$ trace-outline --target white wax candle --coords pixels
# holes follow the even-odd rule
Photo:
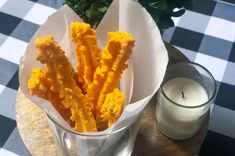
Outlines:
[[[164,93],[173,101],[179,104],[186,106],[196,106],[200,105],[204,103],[208,100],[208,96],[206,91],[205,90],[200,84],[195,81],[188,78],[174,78],[166,83],[165,85],[164,83],[163,89]]]
[[[208,109],[207,105],[201,107],[193,108],[187,108],[179,106],[174,104],[168,100],[162,97],[159,102],[160,104],[158,112],[159,112],[158,117],[158,122],[162,129],[164,129],[170,133],[175,133],[171,135],[178,135],[184,137],[192,135],[199,129],[203,120],[202,117]],[[206,91],[200,84],[193,80],[186,78],[175,78],[170,80],[164,84],[163,88],[162,88],[167,97],[173,101],[183,106],[198,106],[208,101],[208,96]]]

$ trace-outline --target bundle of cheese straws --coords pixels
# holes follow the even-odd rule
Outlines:
[[[19,74],[20,88],[24,95],[43,110],[56,123],[65,129],[79,134],[83,132],[87,134],[98,135],[102,133],[109,133],[134,123],[144,109],[159,87],[163,79],[168,61],[168,56],[158,28],[148,13],[139,3],[129,0],[114,0],[96,30],[92,29],[89,25],[84,23],[66,4],[49,17],[45,23],[41,25],[28,44],[26,51],[20,62]],[[97,149],[98,144],[92,142],[91,149]],[[111,142],[115,139],[108,139]]]
[[[77,68],[75,71],[61,48],[51,35],[37,38],[34,43],[37,49],[36,59],[46,66],[44,69],[40,68],[33,68],[31,76],[28,81],[28,87],[30,91],[30,95],[36,95],[51,102],[56,109],[64,119],[72,126],[75,131],[82,132],[90,132],[101,131],[112,125],[120,116],[124,107],[125,99],[125,94],[118,89],[118,82],[122,73],[128,66],[127,61],[132,51],[135,41],[132,35],[126,32],[117,31],[115,32],[108,32],[108,42],[106,47],[102,50],[98,47],[96,33],[95,29],[92,29],[89,24],[77,22],[72,22],[70,26],[70,35],[73,42],[77,60],[78,60]]]
[[[84,23],[66,4],[49,17],[45,23],[41,25],[30,41],[24,55],[21,60],[19,71],[20,88],[24,95],[43,110],[51,120],[49,122],[52,132],[56,134],[54,129],[56,125],[63,128],[63,132],[70,134],[71,140],[77,154],[89,156],[96,155],[101,155],[109,149],[123,136],[124,132],[120,133],[114,133],[126,126],[131,125],[139,118],[145,107],[159,87],[163,79],[166,69],[168,61],[168,56],[158,28],[148,13],[139,3],[129,0],[113,0],[113,1],[98,27],[94,31],[89,25]]]

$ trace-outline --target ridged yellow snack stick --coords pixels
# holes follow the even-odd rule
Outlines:
[[[92,29],[89,24],[77,22],[72,22],[70,26],[71,31],[70,32],[71,38],[74,43],[75,47],[75,50],[78,61],[78,67],[77,65],[78,73],[78,78],[79,82],[83,84],[82,88],[86,91],[87,90],[87,86],[90,85],[93,80],[94,73],[96,69],[100,64],[100,54],[101,50],[98,48],[96,39],[97,41],[96,33],[95,29]]]
[[[65,108],[63,104],[61,102],[62,100],[59,95],[59,92],[56,92],[51,90],[52,84],[52,80],[47,77],[46,77],[45,73],[42,69],[38,68],[33,68],[32,71],[30,79],[28,81],[28,86],[30,93],[30,95],[37,95],[37,96],[47,100],[50,101],[55,108],[61,115],[64,119],[66,121],[72,126],[75,124],[70,120],[70,118],[71,114],[69,109]]]
[[[52,79],[52,85],[51,87],[52,91],[56,91],[60,93],[60,97],[65,108],[69,108],[71,112],[71,120],[75,122],[74,130],[81,132],[88,132],[96,131],[96,125],[94,117],[91,111],[93,109],[91,105],[84,105],[84,96],[80,88],[76,84],[74,77],[74,71],[66,56],[65,57],[64,52],[54,40],[51,35],[36,39],[35,43],[37,50],[37,58],[41,63],[46,65],[46,72],[45,70],[46,77]]]
[[[117,121],[117,120],[120,116],[123,110],[125,102],[125,94],[121,92],[117,87],[114,91],[106,95],[106,97],[104,103],[101,108],[101,116],[102,120],[109,122],[108,123],[109,128],[113,123]]]
[[[107,94],[112,92],[117,86],[117,84],[120,78],[123,71],[127,66],[126,62],[129,58],[130,55],[132,51],[132,47],[134,46],[135,41],[132,35],[126,32],[121,32],[117,31],[119,32],[109,32],[108,35],[108,40],[109,38],[108,44],[104,49],[101,58],[101,63],[100,67],[97,68],[95,72],[94,79],[91,85],[88,86],[88,98],[87,96],[88,103],[93,103],[95,106],[95,116],[97,124],[97,128],[98,130],[102,129],[107,128],[108,125],[104,125],[107,123],[102,123],[100,115],[101,115],[100,111],[103,104],[105,100],[105,98]]]
[[[37,60],[46,65],[45,69],[36,68],[32,70],[32,74],[28,82],[28,87],[31,95],[36,95],[50,101],[56,109],[69,124],[74,127],[74,130],[80,132],[91,132],[103,130],[112,125],[120,116],[123,110],[125,102],[125,95],[117,87],[117,85],[122,73],[128,66],[126,62],[129,58],[135,41],[132,35],[126,32],[108,32],[108,44],[103,50],[102,54],[97,45],[97,39],[95,30],[91,28],[89,24],[76,22],[72,22],[70,35],[75,45],[75,51],[78,59],[77,72],[75,73],[64,52],[54,40],[51,35],[36,39],[35,43],[37,50]]]

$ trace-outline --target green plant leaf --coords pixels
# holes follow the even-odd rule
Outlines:
[[[150,7],[161,10],[167,10],[168,6],[167,0],[160,0],[156,2],[150,2],[149,5]]]
[[[171,19],[172,15],[174,17],[178,17],[182,15],[185,11],[184,9],[188,9],[192,8],[192,0],[138,0],[138,1],[150,14],[156,23],[157,23],[160,30],[169,28],[170,27],[175,25]],[[72,8],[84,21],[95,27],[97,26],[108,9],[113,0],[65,0],[65,4],[66,4]],[[173,11],[175,8],[179,8],[181,10],[173,12],[175,11]]]
[[[93,11],[89,9],[90,10],[86,10],[85,14],[88,18],[92,18]]]
[[[106,6],[98,8],[98,11],[102,12],[100,13],[105,13],[107,11],[108,7]]]

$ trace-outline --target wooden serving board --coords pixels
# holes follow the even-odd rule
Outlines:
[[[36,105],[30,101],[27,97],[25,97],[21,90],[18,90],[18,92],[16,100],[16,118],[18,129],[23,141],[30,153],[34,156],[56,156],[56,146],[53,140],[53,138],[47,122],[47,118],[45,113]]]
[[[189,139],[181,141],[177,141],[170,139],[164,135],[158,130],[155,116],[156,96],[154,96],[150,103],[145,108],[140,121],[139,129],[136,140],[132,155],[135,156],[141,156],[145,155],[152,156],[193,156],[197,154],[200,147],[204,139],[207,129],[209,118],[209,112],[206,121],[202,127],[196,135]],[[56,150],[56,146],[53,140],[52,135],[49,128],[47,123],[47,119],[45,113],[37,106],[24,96],[19,89],[16,99],[16,118],[18,129],[23,141],[31,154],[34,156],[42,156],[46,155],[55,156],[57,155]],[[178,50],[166,43],[165,44],[168,51],[170,60],[169,63],[170,64],[180,61],[188,61],[188,59],[183,55]]]

